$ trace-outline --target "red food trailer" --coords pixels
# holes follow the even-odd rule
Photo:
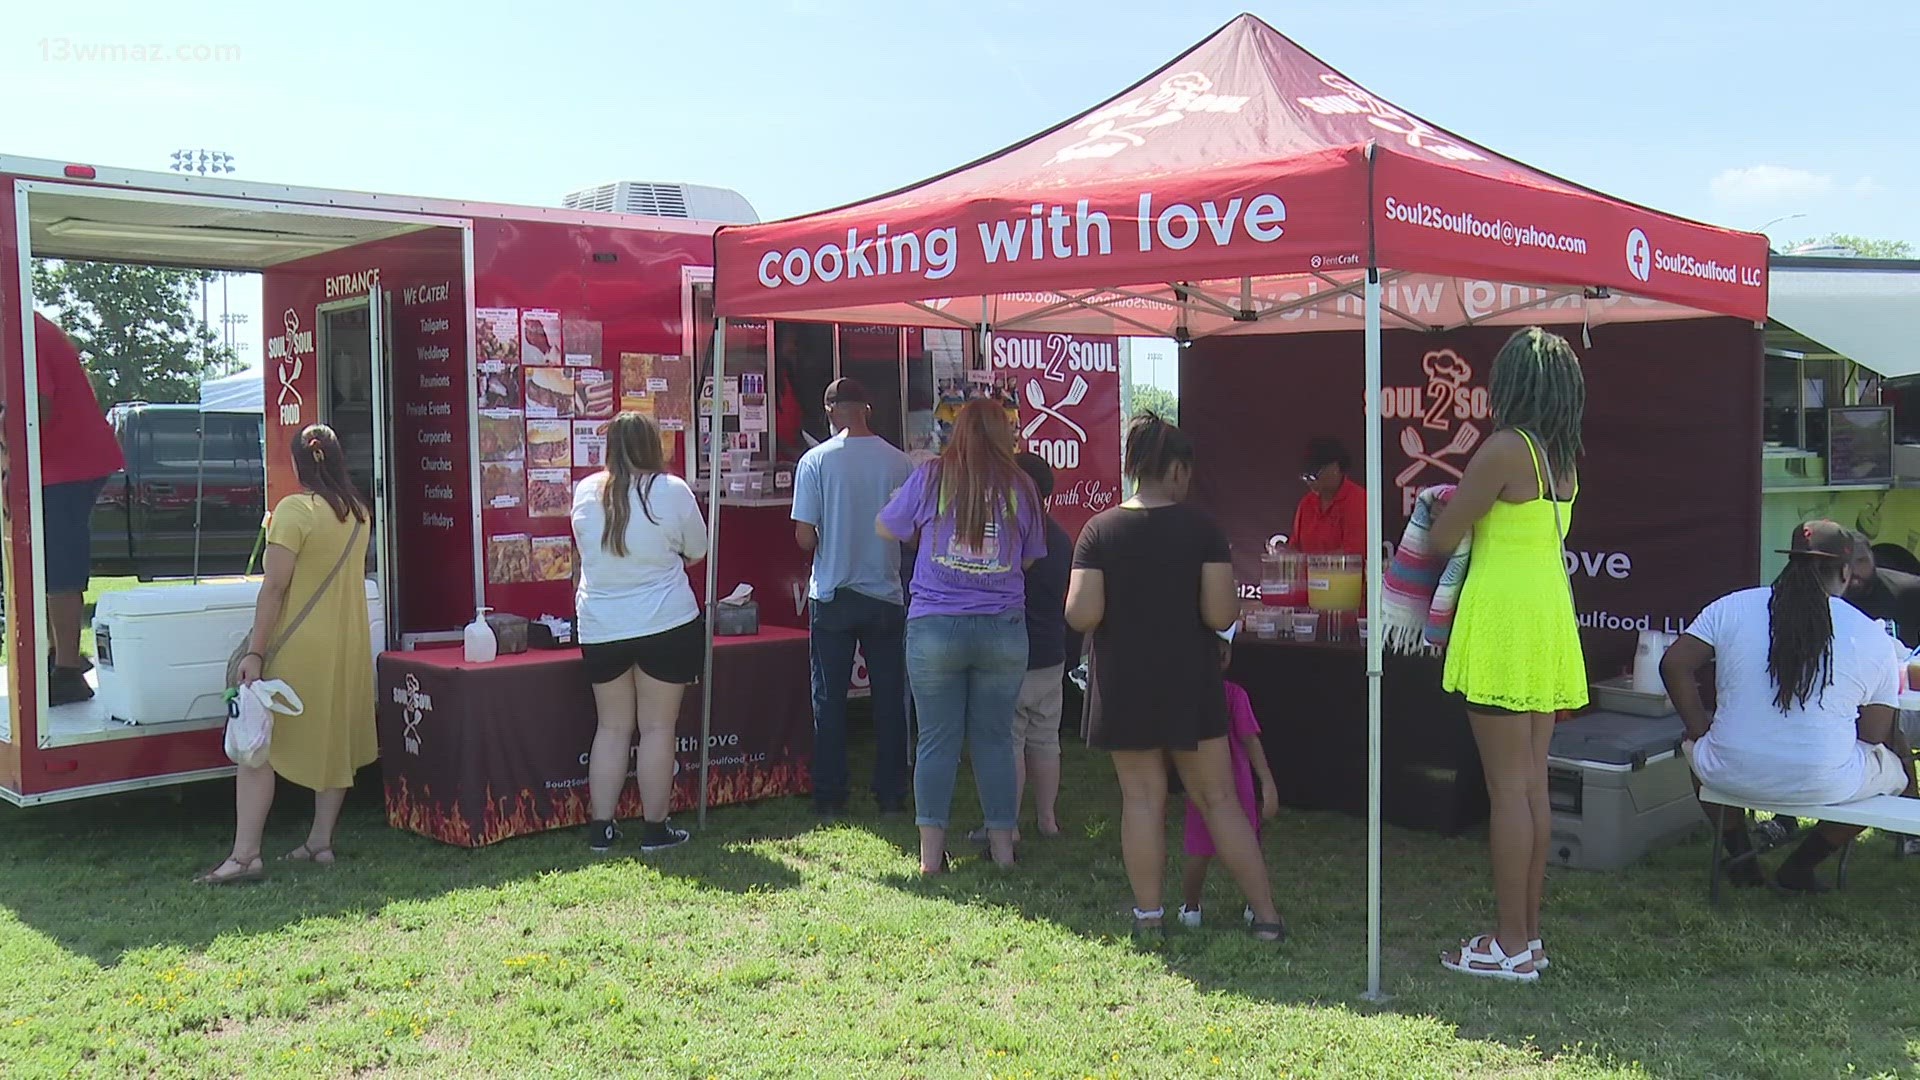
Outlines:
[[[0,391],[15,407],[4,412],[8,658],[44,656],[46,611],[39,527],[42,436],[34,386],[32,259],[94,260],[260,273],[268,506],[298,488],[287,455],[292,434],[313,421],[334,426],[375,509],[367,577],[390,652],[380,660],[379,715],[391,820],[453,843],[474,844],[569,821],[582,807],[592,706],[560,653],[530,653],[481,670],[463,670],[448,651],[420,648],[457,633],[481,605],[531,618],[572,615],[571,484],[600,467],[606,421],[622,409],[650,412],[665,432],[671,462],[706,498],[716,460],[723,480],[715,578],[720,592],[752,585],[763,633],[716,647],[712,733],[701,747],[698,694],[683,721],[683,765],[711,750],[712,803],[806,790],[810,730],[804,631],[807,566],[788,521],[791,461],[827,432],[821,392],[839,374],[858,376],[876,397],[876,429],[913,453],[937,449],[943,408],[970,391],[1044,404],[1025,424],[1031,444],[1062,468],[1062,490],[1086,502],[1061,514],[1073,525],[1118,490],[1119,365],[1072,364],[1081,392],[1066,405],[1064,357],[1112,356],[1115,340],[1032,335],[1033,344],[978,357],[963,318],[942,329],[729,320],[720,385],[711,385],[713,221],[378,195],[0,157],[0,261],[19,270],[0,274]],[[10,663],[0,684],[0,798],[25,805],[226,775],[221,712],[132,725],[95,703],[49,709],[41,665]],[[718,404],[720,447],[699,443]],[[693,797],[697,768],[684,768],[685,798]]]

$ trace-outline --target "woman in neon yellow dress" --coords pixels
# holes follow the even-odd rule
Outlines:
[[[1547,756],[1556,713],[1587,705],[1588,681],[1562,548],[1577,494],[1585,384],[1578,358],[1566,339],[1533,326],[1514,334],[1496,357],[1488,380],[1495,431],[1476,454],[1431,533],[1437,550],[1449,550],[1471,530],[1472,558],[1456,611],[1444,668],[1443,688],[1463,697],[1483,766],[1491,804],[1490,841],[1498,926],[1495,932],[1476,936],[1441,960],[1452,971],[1510,981],[1535,981],[1548,962],[1541,940],[1540,913],[1551,820],[1547,783]]]

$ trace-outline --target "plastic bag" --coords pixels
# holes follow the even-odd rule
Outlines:
[[[225,751],[235,764],[247,767],[262,767],[268,763],[275,713],[290,716],[302,715],[304,706],[294,689],[282,680],[260,680],[248,686],[236,688],[235,697],[229,703],[229,718],[225,733]]]

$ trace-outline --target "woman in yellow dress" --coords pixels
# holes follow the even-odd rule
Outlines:
[[[1534,326],[1514,334],[1497,355],[1488,380],[1495,431],[1472,459],[1457,490],[1431,529],[1435,550],[1450,551],[1470,529],[1474,543],[1445,658],[1443,687],[1462,696],[1482,762],[1490,800],[1490,842],[1497,920],[1497,932],[1475,936],[1441,959],[1445,967],[1464,974],[1511,981],[1534,982],[1549,963],[1541,941],[1540,914],[1551,822],[1546,761],[1556,713],[1587,705],[1588,683],[1563,549],[1577,490],[1586,384],[1578,359],[1567,340]]]
[[[278,776],[315,791],[315,814],[306,840],[284,858],[329,866],[334,860],[333,831],[357,769],[377,759],[374,683],[364,573],[370,521],[366,506],[347,475],[345,453],[331,428],[313,424],[297,434],[292,449],[295,471],[304,491],[279,501],[270,517],[264,561],[265,577],[258,598],[249,647],[238,668],[243,686],[265,677],[286,681],[300,697],[305,709],[299,717],[282,717],[274,726],[267,767],[239,767],[236,786],[237,828],[228,859],[196,880],[209,885],[262,878],[262,836]]]

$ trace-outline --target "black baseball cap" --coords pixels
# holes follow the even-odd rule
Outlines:
[[[856,379],[844,377],[833,381],[826,390],[824,400],[825,406],[830,409],[845,404],[868,404],[869,400],[865,387]]]
[[[1794,527],[1789,548],[1780,550],[1779,554],[1841,560],[1851,559],[1856,542],[1854,533],[1834,521],[1822,519],[1805,522]]]

